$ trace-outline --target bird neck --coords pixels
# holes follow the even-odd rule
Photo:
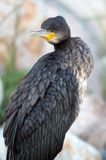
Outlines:
[[[67,39],[59,43],[54,45],[55,50],[57,51],[58,50],[62,50],[67,51],[68,48],[68,51],[70,47],[71,49],[71,37],[68,37]]]

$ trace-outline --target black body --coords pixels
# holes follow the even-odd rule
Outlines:
[[[91,72],[93,67],[93,63],[92,56],[89,49],[85,43],[81,39],[77,37],[73,38],[70,35],[70,31],[66,30],[67,36],[58,44],[54,44],[55,50],[54,52],[45,55],[41,57],[21,83],[18,87],[15,92],[11,98],[8,106],[3,118],[3,120],[5,123],[4,131],[5,143],[8,147],[7,160],[53,160],[56,156],[62,149],[65,136],[65,134],[72,124],[77,116],[79,111],[79,106],[81,102],[82,98],[82,93],[84,90],[83,86],[83,82],[88,78]]]

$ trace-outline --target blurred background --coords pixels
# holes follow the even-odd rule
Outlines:
[[[72,36],[80,36],[88,45],[91,49],[94,59],[95,67],[91,76],[88,81],[88,86],[85,98],[83,103],[81,107],[81,111],[76,121],[70,130],[72,135],[67,134],[69,141],[65,141],[64,153],[62,153],[58,159],[75,160],[86,160],[87,155],[89,160],[97,160],[101,159],[106,160],[106,0],[53,0],[25,0],[0,0],[0,117],[1,117],[8,103],[9,98],[16,87],[38,59],[40,57],[44,54],[49,52],[53,50],[52,46],[43,40],[39,38],[30,38],[30,31],[39,29],[42,22],[49,17],[60,15],[64,16],[64,17],[70,26]],[[1,127],[0,134],[0,160],[4,160],[6,155],[5,151],[5,147],[3,147],[2,129]],[[85,146],[83,147],[82,142]],[[78,142],[76,146],[76,141]]]

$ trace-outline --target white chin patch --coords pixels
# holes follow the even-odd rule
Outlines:
[[[54,38],[53,39],[49,41],[49,43],[54,44],[60,43],[59,42],[59,41],[56,37]]]

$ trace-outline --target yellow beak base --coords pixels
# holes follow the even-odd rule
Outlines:
[[[30,35],[32,36],[30,37],[34,36],[38,36],[44,38],[49,41],[50,41],[56,37],[56,33],[54,32],[50,32],[45,30],[41,30],[39,31],[31,31]]]

